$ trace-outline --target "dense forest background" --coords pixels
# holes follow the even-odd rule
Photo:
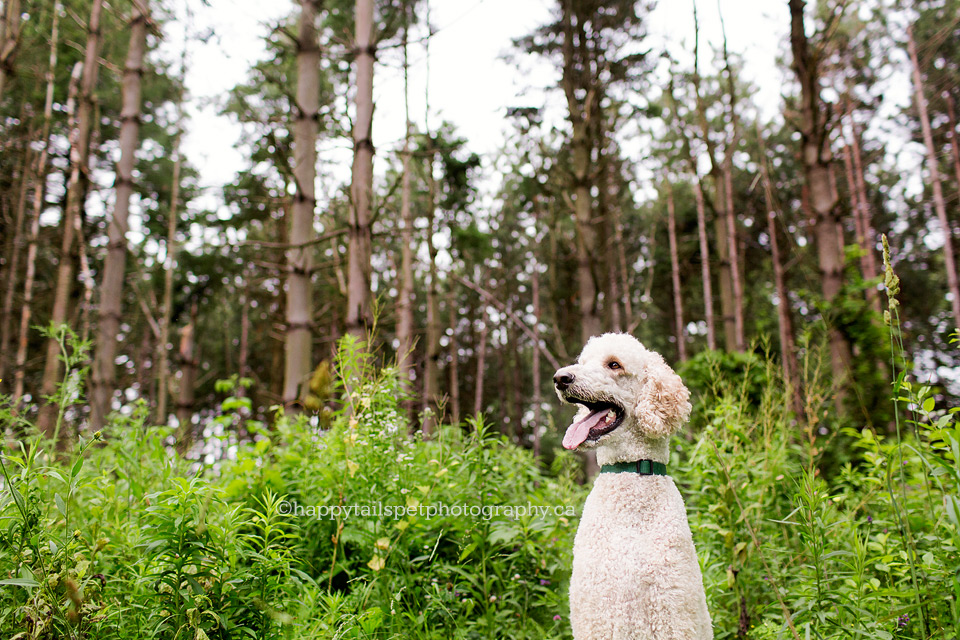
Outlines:
[[[796,637],[803,622],[826,637],[854,627],[864,637],[934,637],[958,621],[956,459],[948,433],[960,380],[955,332],[960,323],[960,286],[955,252],[959,223],[960,1],[783,0],[774,4],[786,29],[777,62],[786,77],[778,110],[759,105],[737,42],[708,46],[694,31],[684,51],[656,49],[646,34],[651,1],[557,0],[548,22],[515,41],[505,57],[522,69],[546,69],[555,80],[541,106],[503,104],[506,141],[492,158],[435,112],[411,113],[410,88],[373,100],[379,73],[428,66],[434,29],[428,0],[302,0],[262,33],[267,54],[216,104],[243,132],[237,147],[247,163],[214,198],[199,184],[204,165],[183,151],[191,44],[211,37],[160,0],[4,0],[0,33],[0,414],[22,485],[5,496],[8,605],[0,621],[35,637],[84,637],[93,627],[122,638],[130,630],[103,611],[134,611],[162,637],[230,637],[230,627],[289,633],[288,604],[329,616],[330,637],[392,637],[405,610],[421,637],[451,637],[461,596],[472,626],[457,637],[508,637],[566,636],[560,617],[565,551],[544,550],[569,541],[569,521],[536,530],[447,529],[452,551],[427,527],[407,551],[437,542],[428,560],[450,556],[443,576],[398,569],[393,583],[370,581],[364,594],[345,585],[367,571],[386,577],[394,541],[367,531],[342,539],[343,528],[289,532],[277,523],[276,496],[306,491],[300,480],[343,492],[355,475],[355,455],[341,450],[328,470],[296,478],[319,434],[367,428],[371,466],[396,457],[394,437],[413,433],[415,472],[433,478],[437,461],[457,456],[461,493],[478,481],[516,498],[532,491],[578,501],[579,459],[556,450],[570,413],[552,396],[552,371],[574,359],[587,337],[606,331],[629,331],[676,366],[698,399],[693,426],[678,448],[696,535],[719,535],[716,550],[698,536],[718,636]],[[61,562],[85,540],[87,557],[102,552],[97,528],[71,530],[71,504],[93,522],[111,510],[79,499],[110,474],[163,520],[125,543],[149,553],[129,600],[110,600],[76,559],[52,581],[32,504],[64,532],[47,560]],[[188,524],[204,544],[209,497],[194,482],[228,488],[224,504],[247,500],[256,534],[234,513],[237,538],[210,552],[259,573],[255,607],[169,545]],[[833,520],[852,523],[844,553],[883,553],[824,578]],[[498,611],[492,585],[514,576],[513,563],[537,574],[540,586]],[[384,102],[405,113],[406,133],[398,145],[379,146],[372,113]],[[499,577],[471,578],[455,567],[483,552]],[[908,423],[917,448],[931,442],[944,471],[922,457],[903,459]],[[790,561],[756,557],[767,525]],[[760,512],[769,508],[786,522],[797,507],[808,528],[795,535]],[[415,611],[435,584],[447,584],[445,608]],[[333,558],[328,570],[291,551],[293,540],[318,541],[309,558]],[[168,462],[185,475],[150,494],[143,468],[170,480]],[[345,148],[343,167],[319,166],[317,149]],[[861,534],[883,516],[902,537],[895,551],[888,531]],[[730,478],[733,460],[758,477],[751,488]],[[388,466],[356,491],[397,482]],[[850,603],[828,586],[834,578],[852,581]],[[82,464],[101,446],[100,477]],[[906,109],[884,94],[892,90],[913,96]],[[347,549],[353,543],[376,550],[361,561]],[[889,468],[899,468],[902,496],[894,491]],[[171,591],[147,584],[156,569]],[[69,580],[84,582],[89,598],[78,597]],[[804,480],[792,489],[777,487],[785,476]],[[159,597],[158,619],[142,602]],[[764,580],[782,580],[774,598]],[[937,427],[928,443],[918,425]],[[914,500],[922,514],[904,520]]]
[[[372,119],[377,62],[407,70],[412,48],[420,65],[429,64],[428,5],[401,1],[363,8],[369,24],[357,22],[354,4],[291,7],[289,17],[265,33],[268,55],[220,102],[223,112],[244,126],[240,149],[250,164],[222,189],[226,207],[204,210],[195,167],[180,151],[190,39],[204,36],[170,20],[167,7],[6,4],[3,41],[2,288],[0,383],[16,404],[42,404],[58,382],[57,342],[35,328],[62,322],[93,342],[91,407],[74,406],[69,428],[101,427],[109,412],[143,399],[159,424],[177,420],[187,440],[210,418],[218,380],[240,376],[258,416],[273,405],[316,412],[325,400],[309,380],[321,378],[342,334],[367,334],[385,360],[395,360],[419,400],[408,407],[428,430],[434,415],[454,421],[482,411],[527,447],[556,436],[549,370],[574,358],[585,338],[602,331],[629,331],[676,363],[710,350],[779,353],[788,380],[799,390],[799,364],[810,345],[827,344],[839,409],[882,425],[889,421],[878,241],[886,233],[903,287],[904,345],[917,371],[936,385],[950,385],[956,363],[945,341],[960,318],[955,242],[960,165],[956,149],[954,7],[950,2],[901,6],[849,1],[782,8],[792,27],[780,64],[791,69],[781,113],[762,119],[734,45],[708,48],[692,33],[692,67],[644,44],[646,5],[630,2],[588,2],[557,6],[553,21],[514,43],[510,58],[552,64],[566,113],[505,105],[501,117],[513,128],[497,158],[484,163],[451,123],[407,111],[408,132],[401,148],[378,151]],[[316,145],[338,140],[355,150],[349,181],[337,185],[334,171],[316,172]],[[895,85],[896,66],[917,97],[907,111],[893,114],[879,87]],[[180,59],[165,59],[157,49],[169,30],[185,45]],[[892,130],[911,132],[914,154],[887,148]],[[40,410],[40,426],[50,430],[52,412]],[[410,103],[406,86],[389,108]],[[329,200],[317,207],[317,181]]]

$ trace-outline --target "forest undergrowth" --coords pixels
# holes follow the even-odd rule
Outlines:
[[[311,417],[277,414],[271,426],[253,419],[243,379],[220,383],[224,398],[202,448],[191,460],[175,455],[173,429],[151,425],[143,403],[113,417],[103,432],[76,434],[71,450],[57,450],[5,402],[0,418],[10,438],[3,453],[0,519],[0,636],[7,638],[127,638],[518,639],[570,638],[567,595],[573,537],[586,491],[576,456],[554,450],[547,465],[478,416],[461,426],[443,425],[430,437],[412,436],[396,369],[380,365],[355,339],[341,340],[330,407]],[[889,308],[896,419],[892,425],[836,419],[816,346],[805,347],[804,417],[795,415],[777,363],[765,355],[700,354],[680,370],[698,397],[693,422],[675,442],[669,469],[685,496],[717,638],[911,638],[956,638],[960,627],[960,425],[957,408],[938,407],[936,390],[912,380],[903,370],[895,298]],[[67,375],[58,393],[59,428],[71,429],[85,394],[87,345],[59,329]],[[896,277],[888,270],[886,288],[896,295]]]

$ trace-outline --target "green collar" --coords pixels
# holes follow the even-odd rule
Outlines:
[[[641,475],[656,475],[667,476],[666,465],[663,463],[650,460],[639,460],[632,462],[622,462],[611,464],[606,464],[601,467],[601,473],[621,473],[630,472],[637,473]]]

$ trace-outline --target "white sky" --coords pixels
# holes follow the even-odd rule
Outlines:
[[[543,88],[556,85],[557,75],[551,67],[524,60],[521,70],[500,58],[511,47],[511,39],[527,34],[548,20],[554,0],[431,0],[431,22],[437,31],[430,43],[430,116],[433,126],[444,120],[451,121],[468,141],[468,148],[487,158],[503,145],[504,131],[511,125],[504,114],[508,106],[545,106],[555,109],[551,123],[562,117],[562,103],[557,95],[544,95]],[[220,186],[229,183],[246,162],[236,146],[240,133],[239,126],[217,112],[226,91],[244,79],[251,64],[265,55],[263,38],[280,17],[296,11],[293,2],[265,2],[261,0],[210,0],[208,7],[191,0],[179,0],[177,14],[184,16],[186,3],[190,4],[196,33],[213,28],[217,37],[191,44],[187,86],[191,96],[189,132],[183,150],[201,173],[201,184],[210,190],[202,205],[217,206]],[[767,114],[777,111],[783,78],[775,63],[789,20],[786,0],[721,0],[731,49],[745,57],[744,77],[760,88],[756,99]],[[403,89],[401,69],[378,64],[375,74],[375,116],[373,134],[381,168],[390,152],[398,147],[403,134]],[[665,47],[685,66],[691,64],[692,0],[661,0],[649,20],[649,47],[655,54]],[[423,123],[426,55],[421,45],[411,45],[411,111],[416,122]],[[700,0],[702,63],[710,64],[713,50],[721,41],[717,2]],[[332,175],[347,179],[350,163],[348,140],[321,150],[321,162]],[[182,40],[181,25],[170,25],[164,56],[177,60]],[[332,185],[318,185],[321,194]]]

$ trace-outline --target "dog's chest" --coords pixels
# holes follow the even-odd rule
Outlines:
[[[576,640],[709,640],[712,634],[699,567],[682,499],[671,478],[624,474],[600,474],[586,502],[574,544],[573,572],[570,588],[571,624]]]
[[[586,501],[575,541],[574,552],[574,572],[583,574],[583,570],[602,581],[620,572],[624,566],[655,568],[688,561],[694,551],[683,501],[672,479],[665,476],[641,476],[633,474],[600,474]]]

